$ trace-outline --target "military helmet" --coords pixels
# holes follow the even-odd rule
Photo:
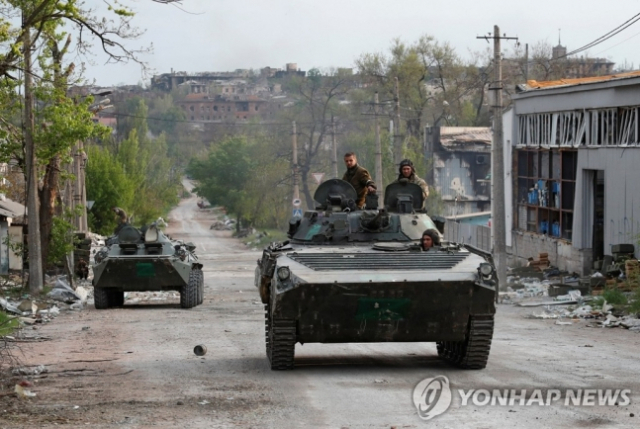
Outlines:
[[[399,167],[399,173],[402,174],[402,168],[405,166],[410,166],[412,170],[412,173],[416,172],[412,161],[408,159],[404,159],[400,162]]]

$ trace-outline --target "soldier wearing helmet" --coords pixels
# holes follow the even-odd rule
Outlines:
[[[399,174],[398,179],[393,183],[399,183],[402,181],[407,181],[416,184],[420,186],[423,192],[423,199],[425,203],[429,193],[429,191],[427,183],[416,175],[414,167],[412,161],[408,159],[405,159],[400,162],[399,167]]]
[[[421,240],[421,246],[423,251],[428,251],[434,247],[440,246],[440,236],[437,230],[433,229],[428,229],[423,232]]]

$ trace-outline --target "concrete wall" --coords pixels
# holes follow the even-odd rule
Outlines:
[[[23,230],[23,226],[18,225],[14,226],[9,226],[9,235],[11,242],[16,243],[22,242]],[[16,255],[12,252],[9,252],[9,270],[23,270],[23,263],[22,258]]]
[[[576,183],[576,195],[574,209],[574,220],[573,231],[581,231],[573,236],[573,245],[579,249],[592,247],[593,205],[593,191],[589,175],[586,170],[604,170],[605,204],[604,232],[604,253],[611,256],[611,245],[625,243],[632,243],[636,245],[636,258],[640,253],[637,244],[640,238],[640,148],[635,147],[623,148],[609,148],[586,148],[578,151],[578,159]]]
[[[591,257],[591,249],[577,249],[566,241],[553,239],[545,235],[538,234],[520,231],[514,231],[512,235],[511,260],[510,266],[521,266],[527,262],[527,258],[531,257],[537,260],[540,253],[547,253],[551,264],[563,270],[580,274],[589,274]]]
[[[9,251],[8,247],[5,243],[8,236],[8,230],[9,228],[8,223],[5,219],[0,222],[0,274],[7,275],[9,271]]]

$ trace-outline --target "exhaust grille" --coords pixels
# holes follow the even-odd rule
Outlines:
[[[466,253],[426,252],[395,252],[373,253],[342,253],[338,254],[316,253],[293,253],[286,254],[289,258],[316,271],[341,270],[436,270],[451,269],[466,258],[470,254]]]

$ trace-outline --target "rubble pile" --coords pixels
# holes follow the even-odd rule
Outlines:
[[[40,297],[33,297],[29,294],[24,294],[19,297],[11,296],[0,296],[0,310],[19,318],[22,326],[29,326],[40,324],[48,323],[63,311],[80,310],[86,305],[92,288],[90,286],[87,281],[83,281],[75,290],[71,288],[66,280],[66,276],[49,277],[47,276],[45,280],[45,287],[51,288],[49,293]],[[21,285],[14,285],[14,288],[19,288]]]
[[[513,304],[523,307],[530,307],[534,310],[525,317],[533,319],[555,319],[555,325],[569,325],[585,320],[588,327],[620,327],[640,333],[640,320],[637,313],[629,309],[635,300],[640,300],[638,288],[640,281],[640,263],[624,254],[622,261],[618,259],[621,255],[612,258],[611,262],[598,270],[594,270],[590,276],[583,277],[549,266],[545,267],[545,254],[540,254],[541,258],[537,261],[530,261],[526,267],[514,268],[509,273],[507,290],[499,293],[499,301],[504,304]],[[617,275],[608,278],[601,271]],[[615,303],[607,303],[607,298],[613,299]],[[624,271],[618,271],[624,263]]]

